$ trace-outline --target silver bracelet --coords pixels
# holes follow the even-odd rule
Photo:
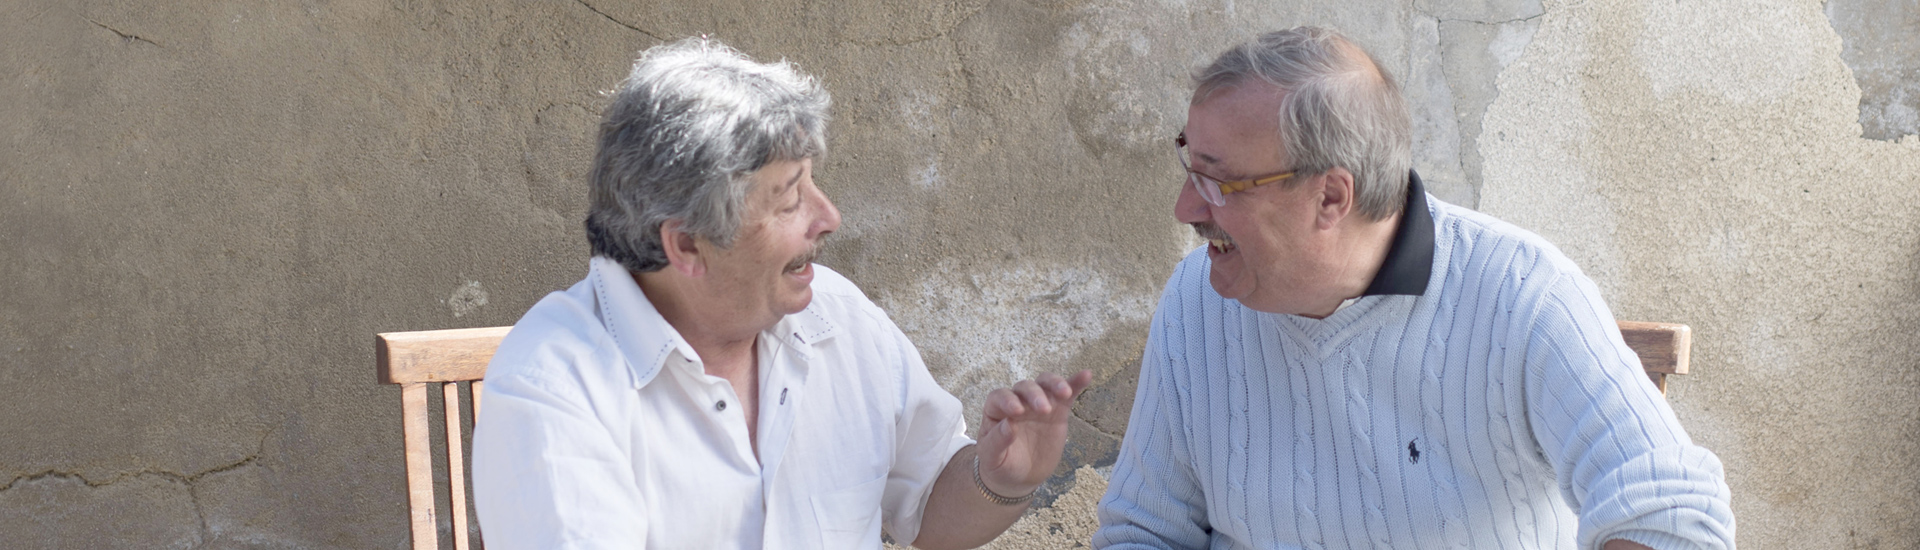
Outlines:
[[[980,474],[979,465],[979,458],[977,454],[973,457],[973,480],[982,495],[992,502],[999,505],[1014,505],[1024,503],[1034,498],[1038,491],[1039,487],[1025,495],[1018,497],[1007,497],[996,493],[986,486]]]

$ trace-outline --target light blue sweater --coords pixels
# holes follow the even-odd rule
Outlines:
[[[1614,319],[1590,280],[1550,243],[1509,224],[1426,196],[1434,225],[1434,267],[1423,296],[1367,296],[1323,320],[1256,312],[1218,295],[1207,282],[1209,259],[1199,250],[1182,261],[1166,286],[1151,327],[1132,416],[1108,492],[1100,504],[1095,548],[1329,548],[1596,549],[1607,540],[1626,539],[1658,549],[1733,548],[1734,523],[1721,464],[1713,453],[1693,444],[1618,332]]]

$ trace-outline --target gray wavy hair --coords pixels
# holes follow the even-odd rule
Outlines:
[[[1191,103],[1198,105],[1214,92],[1256,78],[1283,89],[1279,129],[1283,152],[1294,163],[1293,170],[1303,175],[1316,175],[1341,166],[1354,174],[1358,212],[1368,220],[1383,220],[1401,211],[1405,203],[1411,164],[1411,123],[1406,104],[1394,79],[1363,49],[1332,30],[1314,27],[1300,27],[1267,33],[1222,53],[1212,64],[1194,74],[1196,89]]]
[[[593,255],[609,257],[635,272],[652,272],[668,265],[660,234],[662,223],[681,219],[685,231],[727,248],[732,245],[739,228],[752,173],[771,162],[821,157],[826,153],[825,134],[831,97],[815,79],[800,72],[787,62],[758,63],[717,41],[704,38],[689,38],[643,51],[604,114],[599,133],[598,149],[589,175],[590,203],[585,225]]]

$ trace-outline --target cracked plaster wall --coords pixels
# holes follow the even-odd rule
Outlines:
[[[0,524],[0,536],[28,547],[401,548],[406,540],[396,389],[373,384],[373,332],[509,324],[541,295],[582,277],[581,183],[598,109],[636,50],[673,38],[708,32],[761,59],[787,57],[821,78],[836,97],[831,153],[817,176],[847,220],[822,259],[860,283],[920,345],[937,377],[975,411],[985,390],[1040,370],[1095,369],[1097,385],[1076,408],[1071,447],[1046,502],[996,548],[1061,548],[1083,539],[1127,414],[1147,317],[1172,262],[1199,243],[1167,214],[1179,178],[1167,142],[1185,120],[1186,72],[1255,32],[1307,23],[1339,27],[1374,52],[1402,81],[1415,112],[1417,165],[1443,200],[1485,208],[1552,237],[1599,279],[1622,315],[1695,323],[1697,374],[1676,383],[1674,403],[1695,436],[1728,459],[1746,544],[1763,548],[1838,534],[1894,547],[1920,538],[1912,491],[1913,375],[1913,308],[1877,311],[1865,299],[1915,304],[1913,215],[1886,196],[1911,197],[1912,179],[1866,177],[1876,168],[1912,173],[1913,141],[1862,143],[1861,127],[1835,115],[1865,101],[1839,61],[1844,53],[1814,3],[1764,4],[1723,13],[1648,1],[1601,7],[1582,2],[969,0],[448,2],[412,0],[173,5],[29,0],[0,3],[0,272]],[[1637,197],[1624,188],[1660,180],[1656,168],[1688,175],[1673,191]],[[1763,300],[1714,282],[1731,280],[1784,295]],[[1865,418],[1892,418],[1898,430],[1874,439]],[[1840,365],[1844,375],[1807,380],[1793,373]],[[1841,408],[1859,390],[1884,407]],[[1807,288],[1838,308],[1800,306]],[[1841,208],[1869,211],[1824,225]],[[1808,253],[1805,241],[1848,244]]]

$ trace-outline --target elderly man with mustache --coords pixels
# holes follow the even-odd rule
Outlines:
[[[811,261],[823,238],[839,226],[840,214],[814,182],[814,160],[824,153],[829,96],[816,82],[785,63],[759,64],[711,40],[691,39],[645,51],[605,112],[593,168],[587,231],[593,254],[587,279],[534,305],[506,337],[486,374],[487,396],[474,434],[474,495],[486,544],[495,549],[702,548],[879,548],[883,533],[923,548],[971,548],[992,539],[1012,523],[1061,458],[1071,401],[1091,377],[1044,375],[989,394],[978,443],[967,437],[959,401],[937,385],[902,332],[846,278]]]

